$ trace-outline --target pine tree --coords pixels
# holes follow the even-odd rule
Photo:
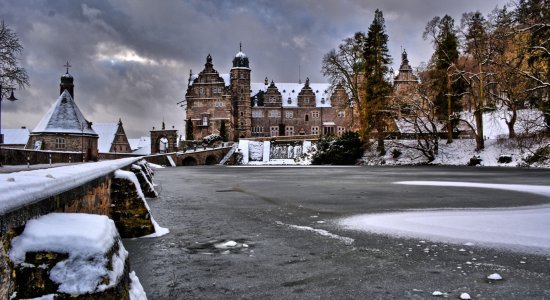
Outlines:
[[[387,104],[387,97],[391,92],[391,85],[389,81],[389,67],[392,61],[387,45],[388,41],[388,36],[385,31],[385,24],[382,11],[377,9],[372,23],[369,28],[365,44],[364,52],[365,64],[365,76],[366,82],[365,93],[365,97],[368,108],[368,112],[367,119],[370,126],[376,128],[377,132],[377,150],[381,155],[385,154],[384,138],[385,122],[384,118],[388,116]]]

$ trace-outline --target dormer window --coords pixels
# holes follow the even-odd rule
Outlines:
[[[269,102],[271,103],[275,103],[275,97],[274,96],[270,96],[269,98]]]

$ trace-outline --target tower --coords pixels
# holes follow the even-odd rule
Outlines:
[[[231,85],[234,125],[235,130],[234,139],[250,137],[251,135],[251,113],[250,90],[250,78],[251,70],[249,67],[249,61],[247,56],[242,51],[242,45],[240,45],[240,50],[235,56],[233,60],[233,66],[230,71]]]
[[[64,66],[66,67],[66,73],[61,76],[60,85],[60,96],[66,89],[74,100],[74,79],[72,75],[70,75],[68,71],[71,66],[68,61]]]

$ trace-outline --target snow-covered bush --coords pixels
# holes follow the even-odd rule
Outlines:
[[[359,137],[359,133],[351,132],[345,132],[342,136],[338,137],[328,136],[324,136],[320,138],[316,145],[317,150],[313,155],[312,160],[312,164],[317,165],[323,164],[344,165],[351,165],[356,164],[357,160],[363,155],[363,143]]]
[[[204,145],[205,144],[210,145],[217,141],[221,141],[224,139],[219,135],[215,134],[211,134],[209,135],[204,137],[202,141]]]

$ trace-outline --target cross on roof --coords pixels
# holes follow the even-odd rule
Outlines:
[[[64,66],[65,68],[66,66],[67,71],[66,72],[68,73],[69,68],[72,67],[69,63],[68,60]]]

